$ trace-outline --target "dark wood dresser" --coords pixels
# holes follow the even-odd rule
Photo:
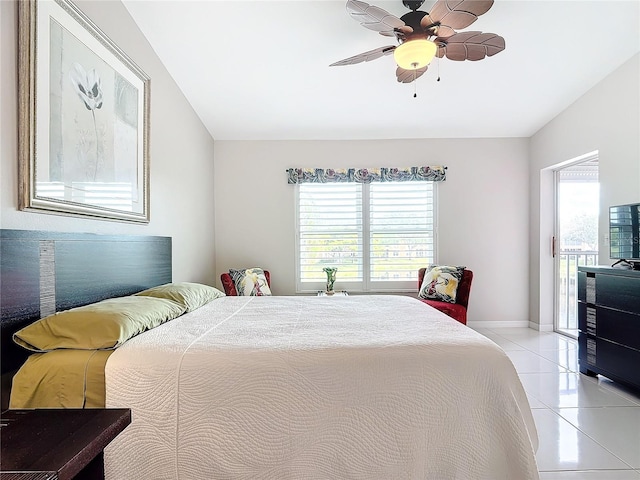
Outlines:
[[[37,410],[8,410],[2,413],[0,423],[0,480],[90,480],[104,479],[103,449],[131,422],[131,411],[127,409],[39,409]]]
[[[578,267],[578,296],[579,362],[580,372],[589,375],[601,374],[615,381],[640,389],[640,313],[640,271],[600,267]]]

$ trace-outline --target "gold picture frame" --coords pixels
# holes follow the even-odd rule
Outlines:
[[[19,167],[19,208],[23,210],[129,222],[149,223],[149,122],[150,78],[74,4],[68,0],[25,0],[18,3]]]

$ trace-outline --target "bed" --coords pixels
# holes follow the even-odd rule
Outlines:
[[[128,340],[109,354],[104,369],[106,406],[132,408],[133,423],[105,450],[106,479],[235,479],[248,478],[281,479],[347,478],[352,479],[538,479],[534,453],[538,441],[529,405],[512,363],[501,349],[491,341],[414,298],[399,296],[353,296],[345,297],[221,297]]]

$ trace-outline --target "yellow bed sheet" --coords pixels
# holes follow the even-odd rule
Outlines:
[[[16,409],[35,408],[105,408],[105,365],[113,350],[84,350],[62,349],[43,353],[32,354],[16,374],[13,379],[10,401],[10,408]]]

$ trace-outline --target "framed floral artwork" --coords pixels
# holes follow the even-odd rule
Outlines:
[[[18,2],[19,29],[18,66],[19,104],[19,208],[25,210],[133,222],[147,223],[149,219],[149,77],[75,5],[68,0],[27,0]]]

